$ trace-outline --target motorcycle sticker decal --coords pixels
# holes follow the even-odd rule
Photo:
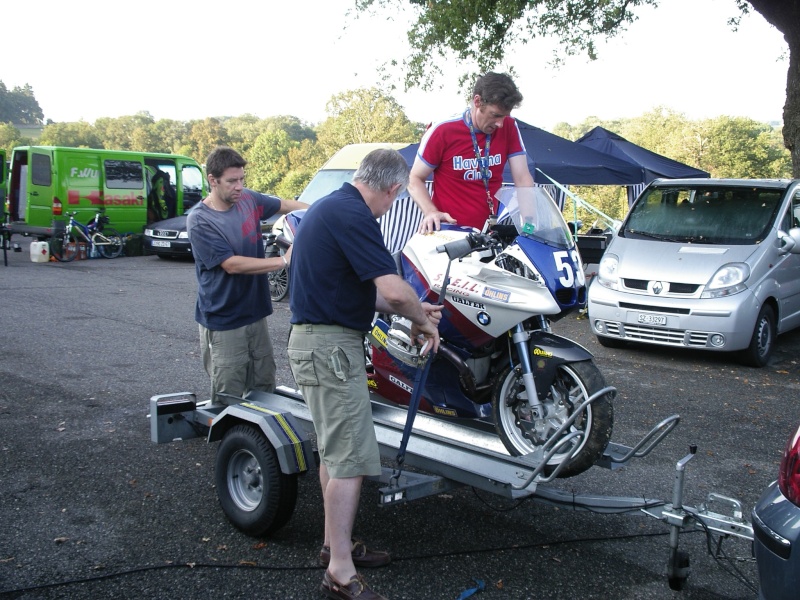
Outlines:
[[[480,312],[477,316],[477,322],[483,326],[488,326],[491,322],[491,317],[485,312]]]
[[[373,328],[369,335],[376,344],[382,347],[386,347],[387,343],[387,336],[385,332],[380,326],[376,324]]]
[[[483,284],[474,281],[467,278],[450,278],[447,287],[448,294],[458,294],[464,296],[480,293],[484,288]],[[433,278],[433,289],[441,290],[441,285],[444,278],[444,274],[440,274]]]
[[[390,375],[389,378],[390,382],[405,390],[405,391],[412,394],[412,387],[410,386],[393,375]]]
[[[508,303],[510,298],[510,292],[494,288],[486,287],[483,291],[483,297],[489,298],[489,299],[505,303]]]
[[[579,268],[580,264],[579,254],[575,249],[571,253],[563,251],[553,253],[556,266],[556,271],[564,274],[559,278],[559,282],[565,287],[573,287],[577,279],[578,285],[585,285],[585,278],[581,269]]]
[[[451,302],[461,304],[473,308],[481,310],[485,310],[485,306],[483,303],[477,302],[457,296],[454,295],[448,298]]]

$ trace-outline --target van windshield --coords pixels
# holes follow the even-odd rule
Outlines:
[[[345,183],[351,182],[355,170],[345,169],[339,170],[327,169],[322,169],[315,175],[305,188],[299,197],[298,200],[307,204],[311,204],[323,197],[338,189]]]
[[[619,234],[625,237],[659,239],[672,242],[740,245],[750,245],[760,243],[770,230],[783,195],[783,190],[770,188],[698,185],[697,187],[658,186],[647,189],[634,205]]]

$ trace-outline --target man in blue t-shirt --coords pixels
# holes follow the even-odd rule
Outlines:
[[[412,321],[412,338],[424,337],[429,342],[427,351],[436,351],[440,340],[436,327],[441,316],[438,307],[419,301],[411,286],[398,275],[393,258],[384,244],[377,218],[385,214],[398,194],[408,184],[408,167],[402,156],[394,150],[380,149],[367,154],[350,183],[313,204],[302,219],[295,237],[293,260],[290,268],[292,324],[288,348],[291,369],[310,411],[315,428],[320,459],[320,475],[325,515],[325,535],[319,561],[327,567],[321,588],[330,598],[360,598],[378,600],[385,598],[371,590],[355,568],[381,566],[391,561],[388,553],[368,549],[362,542],[351,540],[363,477],[381,474],[380,456],[373,424],[362,343],[375,311],[403,315]]]
[[[198,289],[195,317],[199,325],[202,354],[205,368],[211,377],[212,403],[231,404],[249,390],[274,391],[276,369],[266,317],[272,313],[267,273],[285,268],[291,257],[291,249],[282,257],[265,258],[260,222],[277,213],[284,213],[307,207],[304,203],[265,195],[243,188],[245,159],[232,148],[218,147],[207,157],[206,170],[211,191],[205,199],[191,210],[187,218],[187,229],[195,260]]]

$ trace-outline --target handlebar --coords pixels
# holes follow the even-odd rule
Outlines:
[[[488,234],[478,233],[470,233],[465,238],[435,247],[438,253],[447,253],[448,257],[451,261],[464,257],[478,250],[488,249],[496,244],[498,241]]]

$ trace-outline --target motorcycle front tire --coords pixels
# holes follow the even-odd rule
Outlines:
[[[598,398],[586,409],[586,414],[574,422],[570,430],[582,429],[587,433],[554,455],[543,470],[546,475],[551,474],[561,462],[569,461],[557,475],[562,478],[578,475],[593,466],[602,455],[611,438],[613,427],[613,408],[611,391]],[[492,394],[492,410],[497,434],[511,455],[518,456],[533,453],[541,442],[534,441],[529,431],[531,423],[521,372],[518,368],[506,368],[498,378]],[[573,410],[596,392],[606,387],[605,380],[596,365],[590,360],[560,364],[554,383],[545,400],[551,425],[555,429],[572,414]]]

